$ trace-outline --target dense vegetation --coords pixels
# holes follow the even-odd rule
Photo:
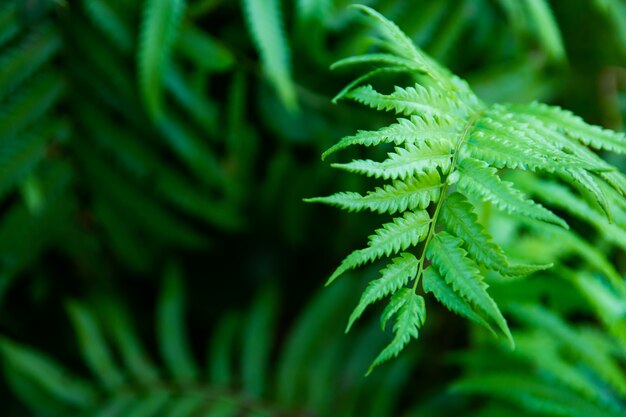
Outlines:
[[[7,0],[0,4],[0,401],[3,416],[491,416],[620,416],[626,414],[626,177],[626,139],[621,133],[626,106],[626,5],[620,0],[436,0],[378,0],[356,10],[343,1],[213,0]],[[343,212],[309,202],[322,202],[362,213]]]

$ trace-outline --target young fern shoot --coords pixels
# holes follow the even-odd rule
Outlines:
[[[356,6],[372,20],[381,37],[379,44],[384,51],[343,59],[333,67],[367,64],[377,66],[346,87],[334,100],[351,99],[377,110],[392,111],[401,116],[396,123],[376,131],[362,131],[344,138],[324,153],[322,158],[353,145],[373,146],[392,143],[395,147],[383,161],[361,160],[332,164],[335,168],[386,180],[391,183],[367,193],[344,192],[306,200],[334,205],[352,211],[368,210],[397,216],[370,235],[367,247],[352,252],[331,275],[328,285],[345,272],[384,257],[392,258],[379,278],[369,283],[348,322],[348,330],[368,306],[386,297],[391,298],[382,315],[382,325],[393,319],[395,337],[373,362],[370,370],[397,355],[412,339],[416,339],[426,315],[423,293],[430,293],[448,309],[504,336],[514,344],[507,322],[487,290],[486,273],[492,271],[504,276],[523,276],[551,265],[514,265],[480,222],[474,208],[475,201],[486,202],[507,213],[536,220],[538,224],[552,223],[568,230],[568,224],[553,212],[527,197],[512,183],[499,178],[499,170],[503,168],[550,173],[581,192],[593,210],[599,210],[609,217],[612,200],[623,197],[626,187],[624,176],[587,147],[626,154],[626,138],[621,134],[590,125],[568,111],[538,103],[523,105],[501,104],[489,105],[481,101],[465,82],[440,66],[422,51],[394,24],[372,9],[364,6]],[[396,88],[391,94],[382,94],[370,85],[360,85],[367,80],[383,73],[406,73],[416,81],[415,85]],[[609,186],[618,192],[607,193]]]

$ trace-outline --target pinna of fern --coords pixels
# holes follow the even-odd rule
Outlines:
[[[378,279],[369,283],[348,322],[347,331],[368,306],[386,297],[391,298],[382,315],[382,326],[394,319],[394,338],[374,361],[370,369],[398,355],[411,339],[416,339],[426,316],[424,297],[417,292],[420,281],[424,293],[430,293],[448,309],[506,337],[513,346],[513,339],[505,318],[487,290],[486,275],[489,270],[505,277],[522,276],[551,266],[513,264],[477,217],[478,204],[485,203],[513,216],[523,217],[540,224],[554,224],[568,230],[568,225],[561,217],[529,198],[511,182],[500,179],[499,170],[505,169],[542,172],[553,175],[579,192],[589,210],[602,212],[611,220],[611,206],[625,193],[624,177],[589,148],[626,154],[626,139],[623,135],[588,124],[570,112],[540,103],[521,105],[484,103],[474,94],[466,82],[447,71],[421,50],[394,24],[369,7],[356,6],[372,20],[380,36],[377,44],[383,51],[342,59],[333,68],[368,65],[376,67],[345,87],[333,100],[350,99],[375,109],[395,112],[399,117],[395,123],[375,131],[362,131],[344,138],[324,153],[322,158],[352,145],[373,146],[391,143],[395,148],[381,161],[362,159],[331,165],[342,170],[391,181],[386,185],[364,194],[345,192],[306,200],[334,205],[352,211],[368,210],[397,216],[370,235],[367,247],[355,251],[345,258],[328,280],[328,285],[345,272],[384,257],[392,258]],[[391,94],[384,94],[363,82],[380,75],[398,73],[413,77],[415,85],[395,88]]]

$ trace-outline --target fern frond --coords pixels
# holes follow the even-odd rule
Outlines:
[[[547,126],[553,126],[561,130],[565,135],[571,139],[592,147],[596,149],[603,149],[622,154],[626,154],[626,138],[623,134],[585,123],[581,118],[568,111],[555,106],[550,106],[536,102],[529,105],[509,105],[508,107],[513,110],[522,114],[530,115],[541,121]]]
[[[557,23],[548,1],[544,0],[527,0],[523,2],[530,18],[534,21],[538,36],[546,52],[554,61],[561,62],[566,61],[566,55],[562,37]]]
[[[305,199],[306,202],[315,202],[333,205],[351,211],[360,211],[366,209],[380,213],[387,212],[391,214],[419,208],[424,209],[432,202],[438,201],[440,197],[440,191],[442,186],[440,176],[436,170],[432,170],[407,179],[406,181],[396,181],[392,184],[371,191],[364,195],[354,192],[341,192],[330,196]]]
[[[187,24],[182,27],[177,46],[177,51],[190,60],[201,69],[212,72],[218,72],[228,70],[233,66],[235,59],[232,52],[216,39],[191,24]]]
[[[105,387],[109,389],[115,389],[120,387],[126,382],[125,377],[115,363],[112,352],[106,342],[100,325],[92,313],[85,307],[75,302],[72,302],[67,305],[68,312],[72,320],[77,332],[84,360]]]
[[[418,50],[409,37],[408,38],[396,24],[390,21],[373,9],[362,5],[353,5],[352,7],[356,8],[368,15],[376,22],[376,26],[383,40],[382,46],[398,56],[402,57],[414,62],[419,69],[427,74],[439,83],[446,86],[450,86],[455,84],[454,80],[450,80],[449,73],[429,57]]]
[[[404,216],[395,218],[393,222],[384,224],[382,228],[376,230],[376,234],[370,236],[367,248],[356,250],[343,260],[341,264],[335,271],[328,280],[326,286],[331,283],[342,274],[348,270],[353,269],[359,266],[384,256],[388,256],[416,245],[424,239],[428,231],[431,220],[426,211],[422,210],[405,212]]]
[[[317,20],[323,23],[332,8],[332,0],[297,0],[297,17],[299,21],[303,22]]]
[[[404,148],[396,147],[394,152],[388,153],[388,158],[381,162],[369,160],[354,160],[349,163],[338,163],[332,164],[333,167],[356,173],[363,174],[372,177],[388,179],[406,178],[416,173],[431,171],[439,168],[446,174],[450,167],[452,155],[452,144],[444,142],[433,142],[435,143],[423,142],[425,143],[406,144]]]
[[[554,163],[547,159],[544,153],[534,147],[527,147],[520,144],[517,136],[504,135],[502,132],[495,133],[484,129],[478,128],[473,131],[466,144],[461,151],[466,153],[474,158],[487,162],[491,166],[501,169],[506,167],[513,169],[542,170],[548,170],[553,169]]]
[[[243,4],[244,8],[244,15],[250,33],[260,55],[264,71],[276,90],[284,105],[294,110],[297,106],[295,87],[291,77],[290,51],[283,25],[280,0],[245,0]]]
[[[146,0],[144,5],[143,18],[141,23],[139,44],[137,60],[139,85],[143,100],[149,115],[155,120],[160,120],[163,115],[163,83],[173,46],[179,30],[185,6],[185,0]]]
[[[0,352],[2,356],[2,362],[4,366],[22,374],[60,400],[79,407],[88,407],[95,403],[97,396],[96,387],[89,382],[68,374],[58,363],[51,361],[43,355],[30,348],[23,346],[5,338],[0,338]]]
[[[495,130],[508,130],[515,133],[519,140],[526,142],[527,146],[546,151],[551,159],[558,163],[555,167],[558,171],[560,166],[567,167],[583,168],[592,171],[612,171],[616,169],[600,158],[588,148],[568,137],[557,124],[548,125],[538,119],[523,112],[511,111],[508,105],[494,105],[488,112],[500,129]]]
[[[39,121],[37,126],[20,134],[7,137],[0,145],[0,198],[34,170],[39,163],[44,159],[47,144],[55,138],[63,138],[68,128],[66,121],[52,121],[45,119]]]
[[[605,217],[566,187],[560,184],[550,181],[529,181],[521,178],[518,182],[522,184],[530,192],[539,196],[550,205],[561,209],[590,224],[609,241],[626,249],[626,230],[616,224],[609,222]]]
[[[522,154],[533,153],[543,154],[549,163],[541,168],[549,172],[558,172],[566,168],[582,168],[593,171],[614,170],[609,164],[598,158],[588,149],[578,146],[551,129],[545,128],[533,120],[524,120],[517,114],[503,110],[500,106],[496,105],[485,111],[485,116],[479,120],[482,129],[490,135],[486,137],[492,137],[494,141],[508,143],[515,149],[519,149]]]
[[[422,284],[425,293],[432,293],[438,301],[444,305],[449,310],[469,319],[486,328],[494,334],[495,333],[491,326],[473,309],[469,303],[454,290],[451,287],[440,275],[436,267],[430,266],[424,270]]]
[[[378,76],[389,74],[401,74],[406,73],[407,69],[403,66],[385,66],[378,68],[374,69],[357,78],[351,82],[338,93],[333,97],[332,102],[335,104],[347,94],[355,87],[365,81]]]
[[[607,197],[602,189],[598,180],[593,175],[582,169],[570,169],[561,175],[569,176],[569,182],[576,186],[584,192],[592,196],[604,212],[610,222],[612,218],[610,205]]]
[[[183,71],[178,66],[171,64],[166,72],[164,81],[166,89],[171,92],[174,97],[185,109],[202,128],[205,131],[211,135],[215,134],[217,130],[217,110],[216,105],[201,93],[199,93],[192,88],[189,82],[184,79]]]
[[[23,88],[8,101],[4,106],[0,107],[0,138],[14,135],[25,129],[34,122],[38,120],[45,114],[49,112],[60,99],[64,93],[67,86],[58,73],[50,72],[35,77]]]
[[[601,172],[599,175],[615,190],[622,196],[626,196],[626,176],[618,171],[610,171],[606,172]]]
[[[551,265],[516,265],[512,266],[501,248],[494,242],[489,234],[479,222],[471,204],[466,197],[459,193],[453,193],[448,196],[441,213],[441,219],[451,233],[462,239],[469,255],[478,263],[489,269],[511,276],[525,275],[549,268]]]
[[[419,53],[413,43],[396,24],[390,21],[373,9],[369,7],[361,5],[352,5],[351,7],[358,9],[372,18],[376,21],[380,34],[386,42],[385,46],[395,54],[410,60],[415,59],[418,61],[424,60],[423,54]]]
[[[267,390],[268,375],[270,368],[270,356],[272,348],[272,335],[274,335],[274,327],[277,302],[276,292],[270,289],[263,292],[251,309],[250,318],[245,326],[244,337],[245,344],[242,354],[242,380],[244,389],[249,393],[260,398]]]
[[[170,373],[180,381],[192,381],[198,377],[199,371],[192,354],[184,327],[184,295],[180,267],[174,264],[169,264],[165,270],[163,286],[157,310],[157,335],[159,339],[161,350],[161,354]]]
[[[493,324],[514,344],[505,317],[487,292],[486,275],[491,271],[505,277],[518,277],[546,269],[552,265],[512,265],[505,254],[488,233],[488,225],[474,213],[473,205],[476,200],[489,203],[504,212],[522,219],[529,219],[540,228],[549,229],[549,223],[568,229],[566,221],[539,203],[528,198],[518,187],[524,188],[524,182],[513,175],[514,183],[503,179],[499,170],[505,168],[549,174],[574,187],[590,201],[573,196],[576,201],[567,211],[573,210],[599,228],[610,223],[593,208],[597,205],[620,226],[612,226],[612,240],[625,244],[621,223],[626,227],[626,203],[618,210],[612,209],[626,192],[626,177],[587,147],[626,152],[626,141],[623,135],[585,124],[580,118],[558,108],[535,103],[529,105],[484,103],[474,94],[466,82],[451,74],[413,44],[396,25],[366,6],[356,6],[372,19],[381,39],[374,44],[383,51],[341,60],[333,67],[367,64],[375,67],[347,85],[334,99],[348,98],[379,111],[391,111],[410,118],[399,118],[396,123],[375,131],[359,131],[356,135],[345,137],[322,155],[322,159],[335,152],[354,145],[369,147],[391,143],[396,147],[381,161],[362,159],[332,164],[333,168],[392,181],[364,195],[352,192],[342,192],[326,197],[306,200],[334,205],[350,211],[368,210],[381,212],[414,214],[410,210],[427,210],[412,233],[402,229],[402,235],[413,239],[410,244],[380,244],[381,237],[370,238],[370,247],[351,253],[335,271],[328,283],[347,270],[385,256],[398,255],[416,242],[422,242],[414,256],[418,261],[412,292],[417,291],[417,283],[423,278],[423,290],[434,294],[446,307],[490,329]],[[393,301],[383,317],[387,319],[395,314],[402,304],[393,294],[405,293],[411,280],[402,274],[389,281],[377,280],[367,290],[349,323],[349,327],[369,303],[390,294]],[[413,86],[396,86],[390,94],[379,93],[373,85],[360,85],[377,75],[402,72],[412,79]],[[562,209],[569,203],[552,201],[557,197],[546,190],[531,190],[552,206]],[[404,347],[405,336],[396,346]],[[536,177],[531,178],[535,186],[540,183]],[[398,258],[387,268],[393,270]]]
[[[445,121],[452,119],[451,122],[458,121],[467,116],[467,109],[464,109],[455,96],[451,95],[446,95],[439,90],[426,87],[416,84],[415,86],[404,88],[396,86],[393,93],[387,95],[379,93],[370,85],[362,86],[351,90],[343,97],[348,98],[377,110],[393,111],[397,114],[401,114],[406,116],[413,115],[429,118],[437,117],[435,118]]]
[[[102,0],[83,0],[84,7],[89,17],[94,23],[113,43],[121,51],[125,53],[130,53],[134,45],[133,35],[131,31],[122,19],[118,15],[114,7]]]
[[[148,354],[131,325],[132,321],[130,314],[122,305],[109,301],[102,304],[103,311],[108,319],[104,324],[113,344],[118,347],[121,359],[131,378],[143,384],[153,384],[159,379],[159,372],[156,366],[150,359]]]
[[[354,145],[373,146],[383,143],[393,143],[397,145],[425,143],[428,140],[435,142],[447,142],[452,143],[456,135],[458,135],[458,128],[451,124],[436,118],[431,118],[424,116],[412,116],[408,119],[404,118],[399,118],[397,123],[382,128],[376,131],[359,131],[357,135],[344,137],[336,144],[322,154],[322,161],[331,154],[338,151]]]
[[[401,288],[407,285],[408,282],[415,278],[418,269],[419,261],[415,256],[409,253],[403,253],[398,257],[393,259],[391,264],[381,271],[381,278],[370,282],[363,293],[357,306],[351,314],[346,330],[347,333],[354,323],[362,314],[368,306],[381,299],[391,294],[395,293]]]
[[[29,34],[18,44],[9,49],[4,51],[0,57],[0,67],[2,70],[0,73],[0,100],[11,94],[17,86],[32,75],[44,64],[49,61],[54,54],[60,49],[61,43],[61,39],[56,29],[50,24],[44,24]]]
[[[427,249],[427,255],[453,290],[482,311],[493,320],[514,347],[514,342],[506,321],[495,302],[487,293],[487,285],[484,281],[475,262],[467,256],[467,252],[461,247],[464,241],[445,232],[441,232],[435,235]]]
[[[395,322],[393,328],[395,335],[391,342],[376,358],[368,370],[368,374],[377,366],[397,356],[410,340],[418,338],[419,330],[425,321],[426,315],[424,299],[416,294],[410,288],[403,288],[395,293],[392,298],[389,305],[383,314],[382,319],[383,329],[386,322],[396,315]]]
[[[383,64],[394,67],[403,68],[403,71],[409,70],[420,71],[420,67],[417,66],[416,63],[408,59],[387,53],[370,53],[372,54],[367,54],[343,58],[333,63],[330,67],[333,70],[353,66],[367,64]]]
[[[493,269],[504,267],[508,264],[504,253],[500,247],[494,243],[482,225],[478,222],[478,218],[466,197],[458,193],[454,193],[447,196],[447,201],[442,210],[441,217],[448,230],[463,240],[469,254],[478,262],[488,268]]]
[[[485,200],[490,202],[500,209],[509,213],[524,216],[556,224],[568,229],[568,227],[564,220],[539,204],[527,199],[522,192],[516,189],[511,182],[501,180],[496,174],[497,170],[489,166],[484,162],[467,158],[462,160],[458,166],[461,175],[458,184],[459,189],[468,195],[479,195]]]

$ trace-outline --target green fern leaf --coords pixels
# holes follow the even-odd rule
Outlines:
[[[547,127],[542,126],[538,121],[520,119],[520,115],[507,111],[503,106],[495,105],[486,111],[486,115],[479,120],[481,130],[488,134],[487,138],[497,142],[506,143],[524,154],[541,154],[549,161],[541,168],[549,172],[559,172],[566,168],[582,168],[595,171],[610,170],[614,169],[585,148],[578,146]]]
[[[410,288],[403,288],[394,294],[389,305],[383,314],[382,326],[395,315],[396,319],[393,329],[395,335],[391,342],[376,358],[368,370],[368,374],[377,366],[397,356],[411,339],[417,339],[420,327],[424,324],[426,312],[425,309],[424,299],[416,294]]]
[[[451,163],[452,151],[452,147],[451,143],[441,142],[430,143],[427,142],[419,144],[408,144],[403,148],[397,147],[394,152],[389,153],[387,159],[382,162],[378,162],[370,160],[354,160],[349,163],[336,163],[331,166],[348,171],[366,175],[372,177],[390,179],[405,178],[419,172],[424,172],[438,169],[439,168],[445,173],[449,170]]]
[[[372,53],[344,58],[333,63],[330,68],[333,70],[357,65],[370,64],[382,64],[394,67],[398,67],[403,69],[403,71],[412,70],[420,72],[420,68],[414,61],[391,54],[387,53]]]
[[[3,52],[0,58],[0,67],[2,70],[0,73],[0,99],[2,99],[11,93],[18,85],[29,77],[43,65],[50,60],[53,56],[61,47],[61,40],[59,35],[52,25],[48,24],[44,24],[36,29],[17,45]]]
[[[4,338],[0,338],[0,352],[3,364],[6,368],[10,368],[22,374],[55,397],[74,406],[83,407],[93,406],[97,399],[96,387],[91,382],[74,377],[64,368],[44,355],[28,347],[23,346]]]
[[[510,108],[519,113],[531,115],[541,121],[548,126],[554,126],[563,131],[566,136],[574,140],[597,149],[603,149],[622,154],[626,154],[626,138],[623,133],[619,133],[596,126],[585,123],[582,119],[571,112],[557,107],[535,102],[529,105],[509,105]]]
[[[33,128],[14,136],[10,136],[5,139],[0,146],[0,199],[17,184],[31,173],[44,158],[46,150],[46,145],[52,140],[58,138],[60,139],[66,136],[68,128],[67,123],[60,120],[52,121],[45,119],[39,121]]]
[[[83,0],[84,7],[94,24],[100,28],[104,34],[108,36],[121,52],[127,53],[131,52],[134,45],[133,36],[128,27],[118,15],[112,6],[105,1],[101,0]]]
[[[78,335],[82,353],[86,363],[88,364],[95,375],[99,378],[103,385],[109,389],[115,389],[120,387],[125,381],[125,377],[114,361],[112,353],[107,344],[100,325],[97,321],[96,317],[85,307],[75,302],[68,303],[68,312],[74,323]]]
[[[132,320],[130,314],[121,305],[111,302],[107,302],[103,307],[103,311],[108,319],[106,323],[107,329],[110,333],[113,341],[118,350],[126,368],[136,381],[145,384],[151,384],[158,380],[159,374],[157,368],[151,361],[146,350],[140,341],[140,338],[135,329],[131,326]]]
[[[371,17],[376,23],[382,37],[387,41],[386,46],[393,52],[398,55],[406,58],[410,60],[415,58],[422,59],[423,55],[419,53],[410,38],[406,36],[396,24],[390,21],[376,11],[366,6],[358,5],[354,5],[350,7],[357,8]]]
[[[357,306],[350,316],[346,331],[347,333],[354,323],[363,313],[368,306],[388,295],[396,293],[401,288],[407,285],[407,283],[416,277],[419,262],[415,256],[409,253],[402,253],[400,257],[394,258],[392,263],[388,265],[385,269],[381,270],[381,278],[380,278],[369,283],[367,288],[363,293]]]
[[[386,66],[384,67],[377,68],[368,72],[354,80],[344,87],[331,101],[335,104],[347,94],[355,87],[365,81],[378,76],[388,74],[406,73],[407,69],[405,66]]]
[[[508,275],[514,276],[525,275],[549,268],[552,265],[518,265],[512,266],[501,248],[494,242],[484,227],[480,224],[471,204],[466,197],[458,193],[452,193],[447,198],[441,214],[441,218],[449,231],[463,240],[464,246],[473,259],[487,268]]]
[[[386,185],[382,188],[377,188],[373,191],[368,192],[365,196],[355,192],[342,192],[326,197],[306,199],[305,202],[315,202],[333,205],[352,211],[359,211],[367,209],[381,213],[387,212],[391,214],[419,208],[425,208],[432,202],[439,200],[442,186],[440,176],[437,171],[433,170],[407,179],[406,181],[396,181],[391,185]]]
[[[216,39],[212,37],[207,33],[191,24],[186,24],[181,30],[179,41],[177,44],[177,51],[194,63],[199,68],[211,72],[221,72],[232,68],[235,62],[235,58],[232,52]]]
[[[427,250],[427,255],[445,278],[446,282],[451,286],[453,290],[485,313],[489,318],[493,320],[508,339],[511,345],[514,346],[513,339],[505,319],[496,304],[487,292],[487,285],[482,278],[475,262],[468,257],[466,251],[461,248],[464,241],[445,232],[440,232],[434,236]]]
[[[453,193],[448,196],[445,204],[442,210],[441,217],[448,230],[463,240],[469,254],[479,263],[490,269],[495,269],[501,267],[505,267],[508,263],[502,249],[494,243],[482,225],[478,222],[478,218],[466,197],[458,193]]]
[[[462,149],[463,152],[476,159],[484,161],[497,168],[504,168],[536,170],[538,169],[549,170],[554,164],[547,159],[544,153],[534,147],[529,147],[521,145],[517,136],[505,135],[500,132],[493,132],[489,129],[479,128],[473,130],[465,145]]]
[[[460,190],[469,195],[477,194],[500,209],[509,213],[521,215],[559,225],[565,228],[569,228],[563,220],[547,209],[531,200],[526,199],[522,192],[514,188],[512,183],[506,181],[502,181],[497,175],[497,169],[487,166],[487,163],[469,158],[465,158],[458,165],[461,175],[458,184]]]
[[[368,247],[364,249],[356,250],[343,260],[341,264],[329,279],[326,285],[332,283],[335,279],[348,270],[353,269],[361,265],[379,258],[383,256],[389,256],[416,245],[425,238],[431,221],[426,211],[420,210],[415,212],[407,212],[401,217],[395,218],[392,223],[383,224],[383,228],[376,230],[376,234],[369,237]]]
[[[260,296],[258,300],[252,307],[249,317],[246,321],[244,337],[245,337],[245,344],[242,353],[242,380],[245,391],[255,396],[261,397],[266,389],[268,378],[268,371],[270,368],[270,357],[272,346],[272,337],[274,333],[274,327],[277,303],[276,292],[269,290]]]
[[[184,324],[184,302],[181,273],[177,265],[169,265],[165,273],[165,278],[158,306],[157,317],[157,327],[162,355],[166,365],[173,376],[182,381],[192,381],[198,376],[198,368],[193,357],[186,335]]]
[[[462,108],[455,96],[447,95],[436,89],[424,87],[418,84],[407,88],[395,87],[394,92],[388,95],[380,94],[370,85],[359,87],[352,90],[344,96],[348,98],[377,110],[394,111],[396,114],[426,116],[424,117],[435,117],[441,120],[450,120],[459,122],[462,118],[467,117],[467,109]]]
[[[297,16],[298,20],[303,22],[316,20],[322,22],[324,22],[328,15],[332,7],[332,0],[297,0]]]
[[[465,90],[462,82],[450,76],[449,72],[436,63],[435,61],[417,49],[409,37],[404,34],[396,24],[390,21],[373,9],[362,5],[353,5],[352,7],[356,8],[363,12],[372,19],[382,38],[381,45],[389,51],[414,63],[412,66],[419,68],[418,71],[426,73],[434,80],[441,85],[454,89]],[[406,67],[402,67],[400,71],[406,71]]]
[[[399,118],[398,122],[375,131],[359,131],[357,135],[345,137],[336,144],[323,153],[322,160],[331,154],[337,151],[354,145],[373,146],[383,143],[393,143],[397,145],[424,143],[428,140],[435,142],[446,142],[453,143],[454,139],[458,134],[458,128],[442,120],[421,116],[411,116],[410,119]]]
[[[488,118],[491,122],[491,130],[497,132],[510,132],[514,138],[523,143],[527,147],[542,151],[554,162],[553,169],[558,171],[564,167],[582,168],[592,171],[610,171],[615,169],[586,147],[568,137],[561,132],[559,126],[554,124],[550,125],[545,124],[540,120],[524,112],[515,112],[505,105],[494,105],[487,112],[492,119]]]
[[[10,99],[8,103],[0,109],[0,138],[5,138],[18,133],[40,119],[43,115],[49,112],[58,102],[66,91],[66,85],[62,78],[56,73],[50,72],[43,75],[37,75],[29,83]]]
[[[562,62],[566,60],[565,50],[559,27],[548,1],[544,0],[526,0],[524,2],[530,18],[534,21],[537,32],[537,35],[549,57],[558,62]]]
[[[185,6],[185,0],[145,0],[143,15],[140,30],[140,36],[137,60],[138,64],[139,85],[143,100],[149,115],[156,121],[161,119],[163,115],[163,82],[173,46],[177,36]]]
[[[442,303],[447,309],[471,320],[483,327],[487,328],[490,332],[495,333],[489,323],[482,318],[465,300],[450,287],[440,275],[436,267],[430,266],[424,270],[422,284],[423,288],[426,293],[432,293],[438,301]]]
[[[616,224],[610,222],[596,210],[566,187],[558,183],[545,181],[529,181],[524,178],[520,178],[517,182],[523,185],[525,189],[534,194],[539,196],[550,205],[566,211],[570,213],[574,216],[590,224],[609,241],[623,248],[626,248],[626,231],[621,227]]]
[[[612,218],[610,206],[608,199],[601,187],[597,179],[593,175],[582,169],[568,169],[563,175],[569,177],[571,183],[578,186],[582,191],[591,195],[592,197],[604,212],[610,222]]]
[[[621,172],[617,171],[610,171],[608,172],[601,172],[599,175],[615,190],[622,196],[626,196],[626,177]]]
[[[290,61],[290,51],[284,31],[279,0],[243,0],[244,12],[248,29],[260,55],[264,71],[286,107],[290,109],[297,109],[295,86],[291,78]]]

